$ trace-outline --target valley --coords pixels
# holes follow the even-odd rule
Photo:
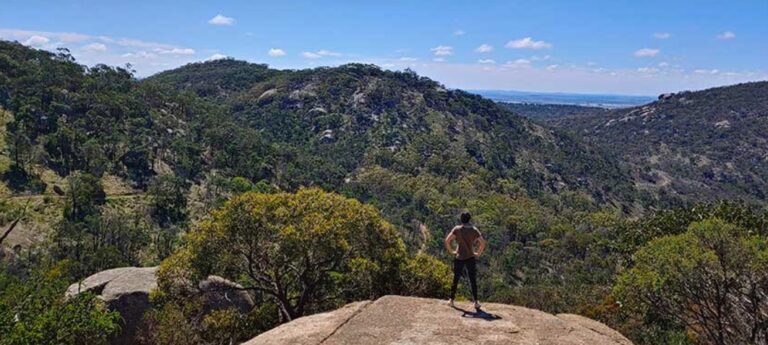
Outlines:
[[[70,53],[32,49],[16,42],[0,41],[0,197],[0,230],[18,220],[18,227],[3,241],[0,262],[0,332],[18,337],[0,339],[2,345],[28,339],[47,344],[60,335],[23,329],[78,329],[64,344],[88,336],[97,344],[114,343],[121,324],[119,313],[99,303],[100,289],[63,298],[69,285],[118,267],[152,267],[152,279],[142,281],[143,331],[127,342],[173,345],[175,338],[191,344],[240,343],[291,320],[392,294],[446,299],[451,275],[442,239],[467,209],[489,243],[487,253],[478,259],[481,293],[490,302],[520,305],[553,314],[574,313],[602,322],[638,344],[672,343],[693,344],[727,316],[736,331],[729,335],[738,342],[765,331],[765,315],[737,319],[751,304],[764,311],[768,225],[767,182],[768,81],[691,92],[683,91],[643,105],[612,109],[571,105],[498,103],[473,93],[451,88],[410,70],[390,71],[371,64],[354,63],[307,69],[281,69],[229,58],[192,63],[139,79],[126,67],[80,65]],[[253,300],[246,309],[210,307],[210,295],[197,283],[214,281],[226,285]],[[691,282],[707,281],[691,293],[711,294],[725,281],[735,287],[727,297],[707,299],[685,294]],[[717,303],[731,314],[696,313],[695,303]]]

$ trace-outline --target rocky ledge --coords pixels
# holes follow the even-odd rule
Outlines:
[[[432,345],[449,344],[474,344],[493,345],[498,344],[577,345],[632,345],[629,340],[616,331],[601,323],[578,315],[565,314],[553,315],[541,311],[515,306],[499,304],[484,304],[485,313],[475,313],[470,307],[470,303],[458,303],[456,308],[449,307],[445,301],[421,298],[394,296],[386,296],[377,300],[353,303],[334,311],[300,318],[264,333],[248,341],[245,345],[361,345],[428,344]]]

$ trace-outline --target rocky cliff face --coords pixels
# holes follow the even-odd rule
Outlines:
[[[377,300],[352,303],[336,311],[304,317],[271,330],[248,341],[245,345],[276,345],[281,344],[304,345],[327,345],[442,344],[475,344],[492,345],[497,344],[578,345],[632,345],[629,340],[614,330],[599,322],[576,315],[565,314],[553,315],[536,310],[516,306],[497,304],[488,304],[484,306],[486,313],[471,313],[469,303],[457,303],[457,308],[451,308],[444,301],[420,298],[395,296],[386,296]]]

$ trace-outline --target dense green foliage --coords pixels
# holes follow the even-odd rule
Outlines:
[[[618,297],[629,308],[653,324],[666,326],[675,325],[692,330],[700,342],[711,344],[755,344],[768,342],[768,319],[764,311],[768,309],[767,293],[768,285],[768,244],[766,240],[766,228],[746,229],[715,218],[690,224],[686,233],[658,238],[643,246],[635,255],[635,266],[620,276],[616,290]]]
[[[107,344],[107,337],[118,330],[119,313],[107,312],[102,302],[91,294],[81,294],[70,300],[64,300],[63,295],[68,283],[64,280],[66,270],[61,265],[46,271],[36,271],[21,279],[13,275],[0,271],[0,345],[61,344],[76,345],[83,344],[92,345]]]

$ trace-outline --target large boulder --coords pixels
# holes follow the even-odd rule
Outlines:
[[[109,309],[118,311],[122,317],[120,333],[109,340],[111,344],[120,345],[134,344],[136,336],[144,325],[143,318],[146,311],[153,307],[149,298],[150,292],[157,287],[156,274],[158,267],[124,267],[102,271],[88,277],[80,282],[70,285],[66,293],[67,298],[88,290],[104,300]],[[255,306],[252,296],[239,285],[220,277],[210,276],[198,284],[197,290],[202,298],[204,311],[234,307],[245,314]]]
[[[88,290],[104,300],[109,309],[118,311],[122,317],[120,333],[109,340],[113,344],[132,344],[134,339],[142,324],[144,312],[152,306],[149,299],[150,291],[157,287],[155,275],[157,267],[140,268],[136,267],[123,267],[102,271],[88,277],[81,282],[70,285],[66,293],[67,298]]]
[[[484,306],[488,313],[469,312],[470,303],[466,303],[465,309],[449,307],[445,301],[412,297],[386,296],[377,300],[353,303],[335,311],[300,318],[264,333],[248,341],[244,345],[281,345],[285,344],[300,345],[364,345],[425,344],[436,345],[459,344],[508,345],[512,344],[563,345],[632,345],[630,341],[614,330],[596,321],[575,315],[552,315],[541,311],[515,306],[499,304],[488,304]]]

